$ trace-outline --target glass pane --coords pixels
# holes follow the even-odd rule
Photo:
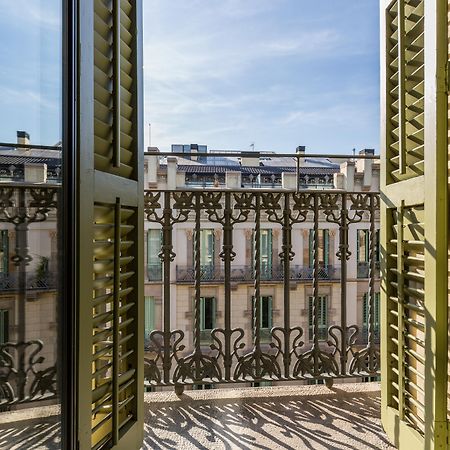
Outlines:
[[[57,0],[23,1],[2,2],[0,21],[0,50],[2,57],[0,108],[0,194],[0,301],[0,432],[2,448],[61,448],[60,415],[60,380],[63,375],[60,363],[61,341],[60,310],[62,289],[59,280],[62,256],[60,250],[61,231],[62,165],[62,107],[61,103],[62,71],[62,2]]]

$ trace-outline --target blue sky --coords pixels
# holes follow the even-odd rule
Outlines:
[[[61,132],[61,67],[61,29],[59,0],[0,0],[0,142],[16,142],[16,130],[24,130],[30,132],[32,143],[50,145],[60,140]]]
[[[193,143],[206,144],[211,148],[246,150],[254,141],[256,149],[289,152],[299,145],[306,145],[310,152],[349,152],[354,148],[379,148],[379,21],[377,0],[175,0],[144,0],[144,22],[145,141],[148,146],[148,123],[152,122],[152,144],[169,151],[171,143]],[[60,139],[60,28],[58,0],[0,0],[0,141],[15,141],[16,130],[22,129],[30,132],[33,143],[54,144]]]
[[[379,2],[374,0],[144,0],[145,121],[152,124],[152,144],[168,151],[171,143],[193,143],[206,144],[211,148],[246,150],[253,141],[256,149],[289,152],[304,144],[310,152],[350,152],[354,148],[379,148]],[[144,137],[148,144],[148,128]]]

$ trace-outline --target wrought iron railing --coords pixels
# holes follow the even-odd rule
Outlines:
[[[162,264],[160,263],[158,264],[148,264],[147,267],[147,280],[151,282],[158,282],[162,281]]]
[[[163,264],[162,329],[151,332],[149,338],[152,354],[146,361],[146,378],[151,385],[174,385],[178,391],[186,384],[256,382],[267,380],[301,380],[358,377],[378,374],[380,360],[374,325],[375,311],[375,279],[376,225],[378,221],[379,195],[373,192],[311,191],[264,190],[263,189],[233,191],[229,190],[145,191],[145,218],[162,229],[161,259]],[[363,337],[359,325],[347,322],[347,262],[351,256],[349,249],[349,229],[364,220],[369,220],[370,261],[368,283],[368,338],[361,344]],[[261,291],[264,274],[261,253],[261,222],[270,222],[281,229],[282,247],[277,263],[282,269],[280,280],[283,284],[282,308],[270,331],[270,345],[262,344],[261,327]],[[171,326],[174,304],[171,300],[171,267],[177,263],[177,249],[173,246],[175,230],[184,222],[193,222],[193,251],[194,265],[192,269],[178,268],[177,283],[183,278],[191,284],[193,294],[192,335]],[[244,269],[253,282],[251,331],[235,326],[232,321],[234,278],[239,267],[233,266],[237,251],[232,240],[236,225],[250,222],[254,231],[253,254],[253,269]],[[319,258],[319,228],[325,228],[328,223],[339,227],[339,249],[336,256],[339,261],[340,297],[338,308],[339,320],[323,329],[320,307],[322,282],[329,282],[323,279]],[[312,268],[307,273],[311,284],[312,308],[310,312],[311,339],[309,340],[308,325],[302,327],[300,323],[308,322],[308,313],[303,313],[306,319],[290,312],[298,300],[291,294],[294,254],[293,233],[303,222],[313,229],[312,238]],[[223,287],[223,326],[211,330],[211,344],[206,350],[202,343],[201,317],[202,287],[212,278],[221,279]],[[212,224],[220,226],[223,243],[220,254],[221,266],[219,271],[205,272],[201,262],[201,229]]]
[[[57,287],[57,277],[55,273],[46,273],[42,275],[38,275],[33,272],[25,272],[25,289],[29,291],[42,291],[55,290]],[[13,272],[11,273],[0,273],[0,292],[17,292],[20,288],[21,275],[17,272]]]
[[[369,278],[370,270],[370,262],[366,261],[358,261],[357,266],[357,278]],[[380,265],[379,261],[375,261],[375,278],[379,279],[380,277]]]
[[[201,266],[200,273],[201,282],[210,282],[212,283],[225,281],[225,266],[221,264],[220,266],[211,265]],[[234,282],[254,282],[256,276],[254,267],[247,265],[233,265],[231,269],[230,280]],[[279,264],[278,266],[262,266],[260,270],[260,281],[282,282],[284,277],[284,268]],[[295,281],[311,281],[313,277],[314,268],[307,266],[294,265],[290,267],[290,280]],[[180,266],[176,265],[176,281],[179,283],[191,283],[195,281],[196,272],[194,266]],[[320,267],[318,275],[319,279],[324,280],[340,280],[340,272],[339,267],[329,265],[325,267]]]
[[[57,363],[56,358],[58,337],[56,329],[54,336],[46,343],[37,339],[30,340],[27,335],[38,319],[47,320],[48,334],[54,329],[54,318],[44,315],[38,318],[27,308],[30,291],[53,291],[57,289],[57,275],[39,267],[35,272],[30,270],[33,259],[29,244],[30,238],[30,226],[37,223],[52,220],[54,226],[46,225],[45,230],[46,235],[50,231],[56,235],[57,231],[57,211],[60,186],[56,184],[8,183],[1,182],[0,187],[0,224],[8,224],[5,228],[9,231],[14,242],[10,247],[7,260],[10,272],[0,274],[0,300],[3,300],[1,294],[5,294],[6,303],[0,302],[2,309],[14,299],[13,314],[9,315],[8,321],[1,323],[4,328],[2,335],[9,342],[0,342],[0,411],[7,410],[15,405],[42,400],[56,399],[57,395]],[[43,329],[47,324],[39,324]],[[56,291],[54,297],[56,309]]]

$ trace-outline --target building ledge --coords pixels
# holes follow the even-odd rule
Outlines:
[[[311,386],[283,386],[256,388],[242,388],[187,391],[179,397],[172,391],[145,394],[145,448],[167,449],[172,448],[195,449],[201,448],[214,449],[230,448],[243,449],[279,448],[302,449],[395,449],[389,443],[382,429],[380,419],[380,383],[349,383],[336,385],[330,390],[323,385]]]

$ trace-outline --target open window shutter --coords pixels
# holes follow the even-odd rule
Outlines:
[[[268,296],[268,327],[270,330],[273,326],[273,299],[271,295],[269,298]]]
[[[216,326],[217,312],[217,300],[214,296],[211,300],[212,302],[212,328],[213,330]]]
[[[145,334],[147,338],[154,329],[154,319],[155,315],[154,308],[155,306],[153,297],[145,297]]]
[[[366,328],[368,327],[368,300],[367,293],[364,293],[363,298],[363,315],[362,319],[363,327]]]
[[[323,231],[323,235],[324,255],[324,264],[326,268],[329,264],[329,231],[328,229],[324,229]]]
[[[2,252],[2,261],[0,261],[0,265],[1,269],[0,272],[4,273],[8,273],[9,271],[9,240],[8,231],[3,229],[0,233],[0,245]]]
[[[9,311],[7,310],[0,310],[0,344],[2,344],[8,342],[9,338]]]
[[[273,244],[273,242],[272,229],[268,229],[270,230],[267,230],[267,252],[268,262],[268,266],[271,270],[272,264]]]
[[[361,261],[360,260],[360,256],[361,234],[361,230],[357,230],[357,262]]]
[[[369,257],[370,247],[369,234],[369,230],[365,230],[364,233],[364,244],[365,258],[365,262],[369,262],[370,261]]]
[[[142,92],[141,12],[142,2],[127,0],[98,1],[77,0],[79,17],[77,131],[78,138],[77,159],[78,197],[77,224],[78,305],[77,398],[77,432],[79,448],[140,449],[143,437],[143,390],[144,306],[143,283],[144,278],[143,189]]]
[[[312,268],[314,264],[313,257],[313,236],[314,232],[311,228],[309,231],[309,264],[310,268]]]
[[[200,299],[200,328],[201,330],[205,330],[205,299],[206,298],[202,297]]]
[[[392,441],[400,448],[447,448],[447,319],[447,239],[448,217],[447,198],[448,180],[447,120],[448,116],[446,70],[448,57],[447,38],[447,0],[387,0],[382,2],[382,93],[381,197],[382,297],[381,325],[382,415],[383,426]]]

